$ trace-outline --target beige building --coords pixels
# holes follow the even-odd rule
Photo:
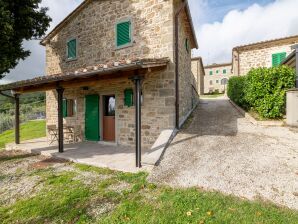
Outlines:
[[[223,93],[225,92],[227,87],[227,83],[230,77],[233,75],[231,71],[232,65],[231,63],[225,63],[221,64],[215,64],[209,65],[204,67],[205,72],[204,85],[204,93],[206,94],[216,92]]]
[[[203,95],[204,93],[204,82],[205,72],[203,64],[203,61],[201,57],[195,57],[197,58],[192,58],[191,63],[192,74],[193,74],[196,80],[197,84],[197,90],[199,95]]]
[[[292,51],[291,46],[292,46],[298,43],[298,36],[291,36],[289,37],[259,42],[241,46],[235,47],[232,52],[232,71],[234,75],[246,75],[252,68],[265,67],[270,67],[279,65]]]
[[[46,49],[46,76],[0,86],[0,91],[12,90],[19,94],[35,91],[47,91],[46,118],[48,127],[58,125],[59,133],[59,151],[63,151],[63,127],[76,127],[82,134],[82,140],[112,142],[117,144],[140,147],[139,142],[145,148],[150,148],[163,130],[178,128],[197,103],[197,78],[191,73],[191,50],[198,47],[189,8],[187,1],[177,0],[162,0],[158,1],[144,0],[108,0],[102,1],[86,0],[69,15],[40,42]]]

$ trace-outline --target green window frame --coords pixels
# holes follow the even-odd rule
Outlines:
[[[187,37],[185,40],[185,47],[188,54],[190,49],[189,44],[189,40]]]
[[[226,74],[227,71],[225,70],[227,69],[223,69],[223,74]]]
[[[130,107],[134,105],[133,98],[134,100],[133,91],[132,89],[125,89],[124,92],[124,105],[128,107]]]
[[[219,72],[219,70],[216,70],[217,75]]]
[[[286,58],[286,52],[282,52],[278,53],[272,54],[272,67],[276,67],[280,65],[282,61]]]
[[[127,21],[122,21],[117,23],[116,26],[116,47],[119,48],[125,47],[131,45],[132,43],[132,24],[130,20],[125,20]]]
[[[64,98],[63,100],[62,109],[63,118],[70,117],[72,117],[76,115],[77,113],[77,101],[72,99],[68,99]]]
[[[67,99],[63,99],[63,105],[62,110],[63,118],[66,118],[67,116]]]
[[[77,58],[77,39],[72,39],[68,41],[67,44],[67,59],[69,60],[73,60]]]
[[[209,75],[213,75],[213,71],[209,71]]]

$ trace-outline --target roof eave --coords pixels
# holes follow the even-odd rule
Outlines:
[[[188,0],[186,0],[186,11],[189,21],[191,29],[194,42],[195,46],[195,49],[199,49],[198,41],[197,40],[196,33],[194,27],[192,18],[189,6]]]

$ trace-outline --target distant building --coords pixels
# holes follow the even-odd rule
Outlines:
[[[293,36],[277,39],[259,42],[246,45],[240,46],[233,48],[232,55],[233,56],[232,61],[232,73],[235,75],[245,75],[253,68],[278,66],[292,51],[291,46],[298,43],[298,34],[297,36]]]
[[[232,65],[231,63],[225,63],[223,64],[215,64],[209,65],[204,67],[205,73],[206,74],[204,80],[204,93],[210,93],[215,92],[217,91],[221,93],[225,92],[225,91],[227,87],[227,83],[229,79],[232,75],[231,69]]]
[[[203,95],[204,93],[204,81],[205,73],[202,58],[200,57],[195,57],[197,58],[192,58],[191,63],[191,68],[193,75],[195,78],[198,86],[197,87],[197,88],[199,95]]]

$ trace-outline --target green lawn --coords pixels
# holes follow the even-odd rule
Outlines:
[[[228,223],[242,224],[256,223],[271,223],[298,224],[298,215],[297,211],[281,208],[269,203],[257,201],[253,202],[215,192],[207,192],[196,188],[184,189],[174,189],[164,186],[157,186],[146,181],[147,173],[129,174],[77,164],[67,164],[65,168],[59,171],[55,168],[31,169],[19,169],[16,177],[24,181],[26,177],[38,180],[32,188],[36,191],[8,205],[1,204],[2,197],[0,200],[0,218],[3,224],[20,223],[101,223],[105,224],[132,223],[136,224],[145,223],[186,223],[204,224],[209,223],[215,224]],[[22,159],[19,155],[14,158],[4,158],[0,157],[0,168],[2,163],[19,163]],[[9,175],[4,175],[0,178],[4,181],[11,179]]]
[[[206,94],[201,96],[203,97],[201,98],[217,98],[225,95],[223,94]]]
[[[26,140],[35,139],[33,138],[38,138],[46,136],[46,124],[45,120],[39,120],[35,121],[30,121],[23,124],[22,123],[20,129],[21,141]],[[4,148],[5,146],[5,144],[9,143],[14,142],[15,137],[14,132],[14,130],[9,130],[0,134],[0,150]]]

